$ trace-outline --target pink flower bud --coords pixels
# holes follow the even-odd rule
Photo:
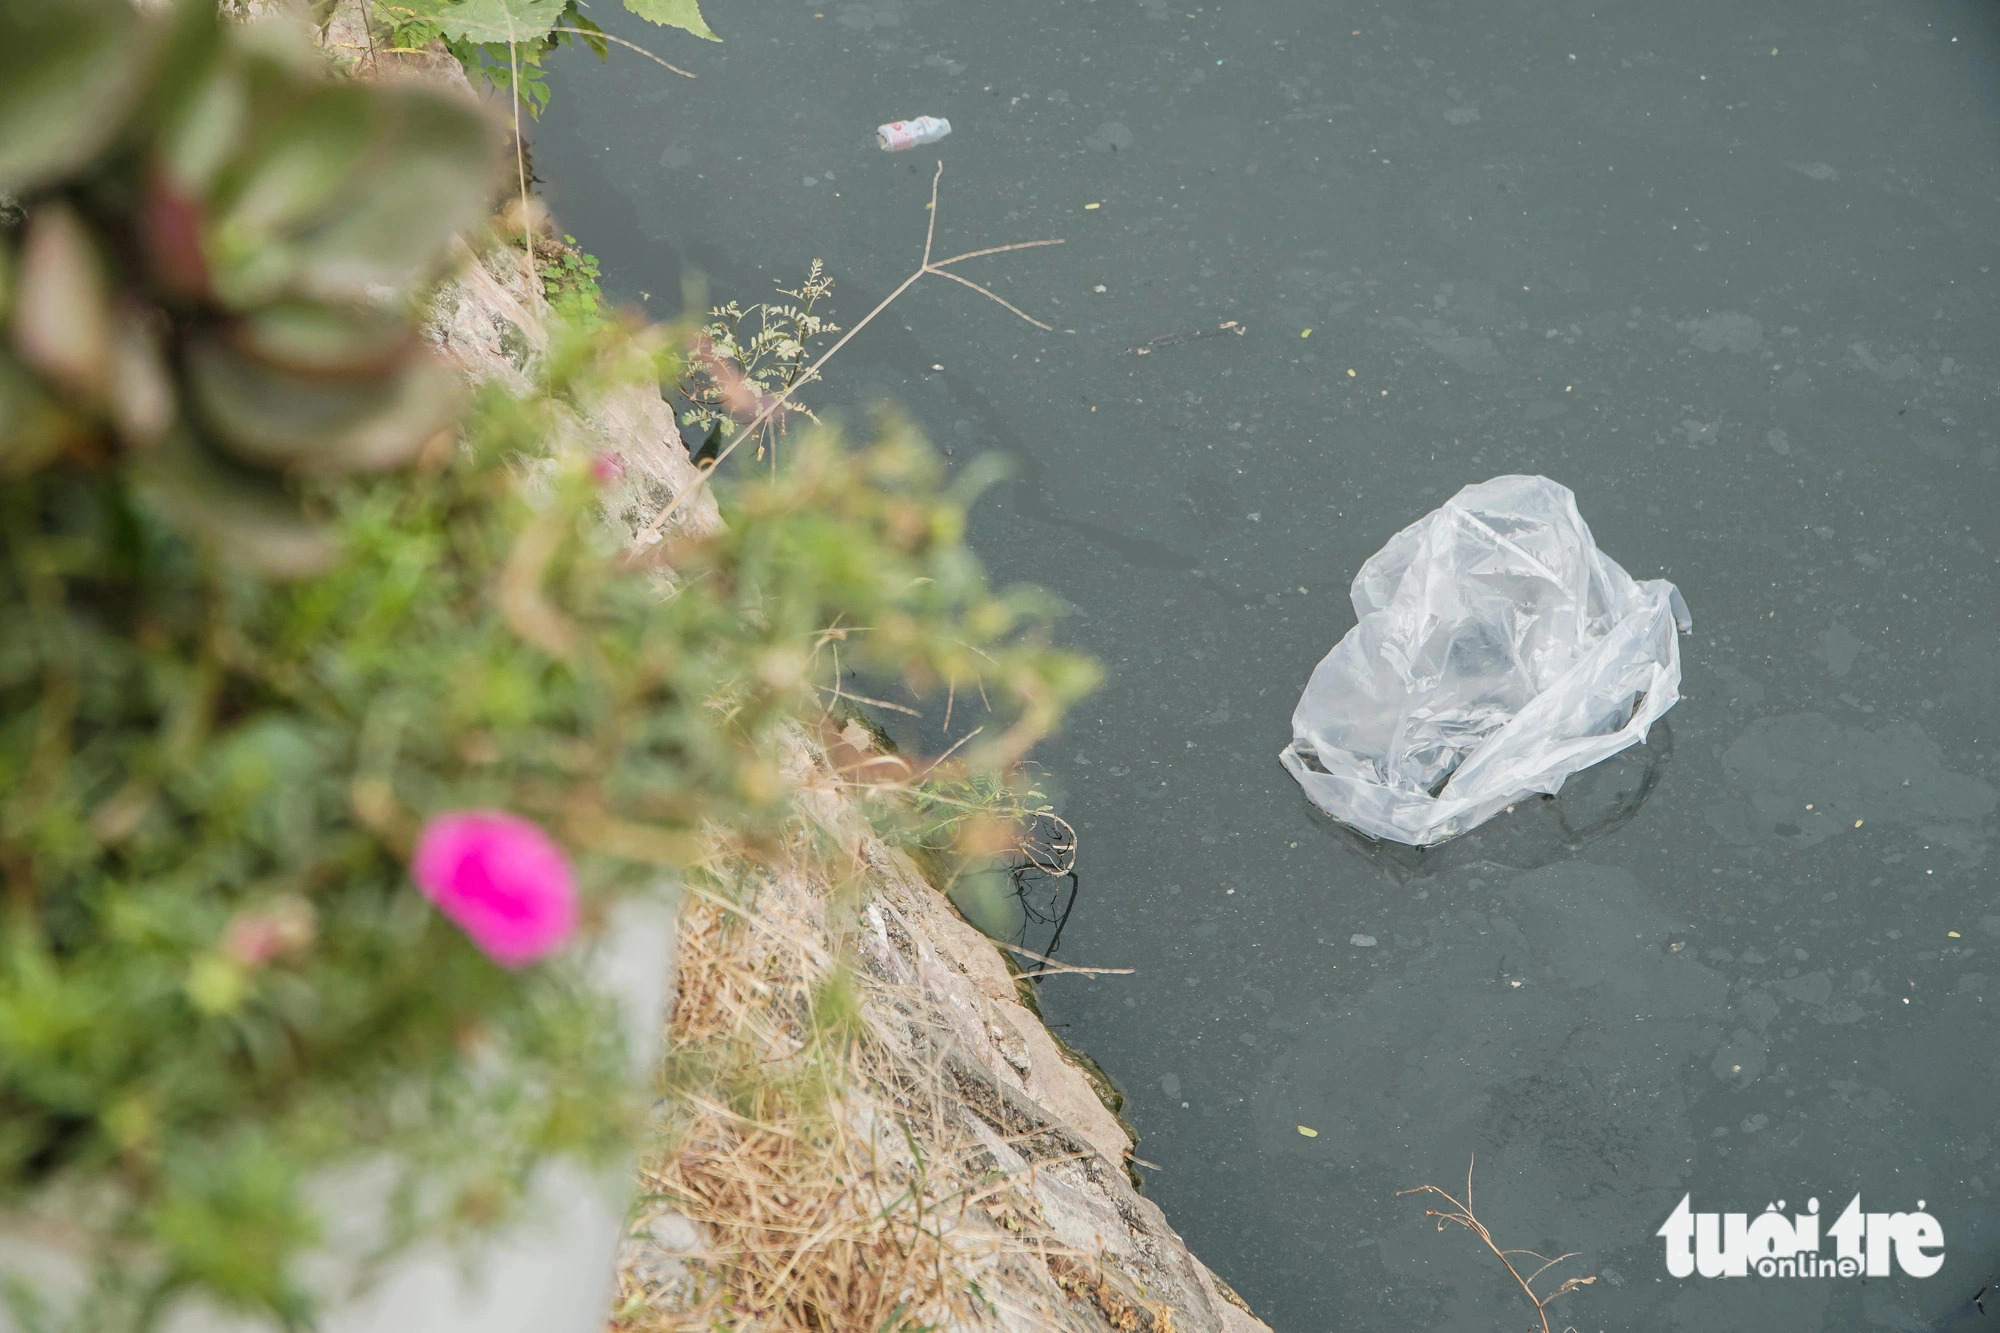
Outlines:
[[[302,899],[288,896],[241,914],[231,921],[223,936],[222,953],[245,969],[255,970],[279,958],[298,952],[311,944],[316,931],[312,907]]]
[[[626,465],[622,455],[617,452],[605,452],[594,455],[591,465],[594,480],[601,485],[610,485],[623,479],[626,471]]]
[[[572,871],[561,849],[535,824],[502,811],[473,811],[442,814],[430,820],[419,837],[411,872],[420,889],[493,960],[510,969],[522,966],[563,948],[576,929],[577,903]]]

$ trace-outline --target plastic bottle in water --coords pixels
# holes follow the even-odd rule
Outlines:
[[[942,117],[922,116],[916,118],[891,122],[878,127],[877,132],[879,145],[885,151],[895,152],[938,141],[952,132],[950,122]]]

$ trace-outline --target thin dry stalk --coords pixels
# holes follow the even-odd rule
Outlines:
[[[516,153],[525,260],[531,282],[534,278],[534,250],[525,158],[525,146],[521,128],[519,85],[520,79],[516,29],[512,15],[503,5],[502,12],[505,19],[504,39],[508,48],[510,73],[509,91],[513,136]],[[637,52],[675,73],[691,79],[697,76],[670,63],[642,46],[608,33],[558,25],[548,31],[579,35],[612,42]],[[503,30],[496,28],[492,32],[497,38]],[[372,32],[369,38],[372,47]]]
[[[953,754],[984,731],[984,725],[976,727],[957,740],[911,779],[912,784],[928,775],[946,761]],[[944,730],[949,731],[949,705]]]
[[[1550,1268],[1576,1256],[1578,1251],[1551,1257],[1526,1249],[1503,1249],[1496,1243],[1487,1227],[1477,1218],[1472,1209],[1472,1182],[1475,1157],[1469,1160],[1464,1202],[1432,1183],[1397,1192],[1397,1197],[1413,1194],[1437,1195],[1450,1205],[1450,1209],[1427,1209],[1424,1216],[1438,1219],[1437,1228],[1440,1232],[1448,1224],[1458,1225],[1477,1236],[1502,1263],[1533,1305],[1541,1322],[1542,1333],[1552,1333],[1546,1308],[1560,1297],[1597,1281],[1595,1275],[1568,1278],[1545,1296],[1538,1296],[1531,1284]],[[1540,1261],[1539,1265],[1525,1275],[1513,1263],[1516,1256]]]
[[[1063,243],[1061,238],[1019,242],[961,253],[942,260],[932,260],[937,214],[937,196],[943,165],[940,159],[933,177],[926,238],[920,266],[811,364],[788,388],[773,397],[753,419],[743,425],[689,486],[650,521],[635,537],[634,547],[642,547],[655,538],[681,506],[702,489],[719,466],[746,439],[753,437],[765,423],[781,410],[794,392],[815,380],[821,368],[855,336],[923,276],[933,274],[951,279],[983,294],[1041,330],[1050,331],[1052,326],[1029,316],[988,289],[948,270],[951,266],[974,258]]]
[[[644,47],[601,30],[588,30],[572,27],[558,26],[550,29],[551,32],[579,35],[596,40],[611,42],[641,54],[674,73],[690,79],[699,77],[694,74],[670,63]]]
[[[525,161],[525,146],[521,128],[518,57],[512,15],[507,13],[507,41],[510,69],[510,99],[513,139],[516,152],[520,207],[523,230],[524,260],[532,287],[535,278],[530,206]]]
[[[919,710],[900,704],[846,691],[836,684],[835,686],[817,686],[813,688],[835,700],[843,700],[881,707],[915,717],[923,716]]]
[[[1075,871],[1079,840],[1076,831],[1070,823],[1052,810],[1043,810],[1035,812],[1031,828],[1021,841],[1020,852],[1035,869],[1052,878],[1059,878]],[[1042,834],[1041,825],[1048,825],[1049,833]]]
[[[1015,954],[1045,964],[1045,968],[1034,973],[1037,978],[1047,975],[1069,974],[1090,975],[1132,975],[1136,970],[1131,968],[1093,967],[1068,964],[1013,944],[1002,941],[994,941],[999,947]]]

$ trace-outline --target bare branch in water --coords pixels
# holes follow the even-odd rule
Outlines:
[[[695,480],[658,513],[635,537],[634,547],[642,547],[655,538],[675,513],[707,484],[714,472],[744,440],[750,438],[774,415],[781,410],[794,391],[817,377],[818,371],[856,335],[927,273],[949,278],[983,294],[1026,321],[1046,331],[1050,326],[1032,318],[991,291],[947,269],[951,265],[974,258],[1034,247],[1062,244],[1061,238],[1022,242],[976,250],[933,262],[932,256],[937,216],[937,197],[943,166],[940,159],[933,178],[925,245],[920,266],[811,364],[793,385],[773,397],[753,419],[743,425]]]
[[[1449,1203],[1449,1209],[1427,1209],[1424,1216],[1437,1218],[1440,1232],[1448,1224],[1458,1225],[1477,1236],[1502,1263],[1536,1309],[1543,1333],[1552,1333],[1546,1308],[1560,1297],[1597,1281],[1595,1275],[1568,1278],[1545,1296],[1538,1296],[1531,1284],[1549,1268],[1577,1256],[1577,1251],[1549,1257],[1526,1249],[1503,1249],[1495,1242],[1489,1230],[1472,1211],[1472,1182],[1474,1157],[1469,1163],[1463,1203],[1438,1186],[1429,1184],[1397,1192],[1397,1197],[1414,1194],[1434,1195]],[[1540,1266],[1526,1276],[1515,1266],[1514,1258],[1520,1256],[1541,1261]]]
[[[1135,973],[1133,968],[1115,968],[1087,967],[1062,963],[1057,960],[1016,945],[1002,941],[993,941],[1001,948],[1043,964],[1043,968],[1037,971],[1036,976],[1064,974],[1103,975],[1129,975]]]

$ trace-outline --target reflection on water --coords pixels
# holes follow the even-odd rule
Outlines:
[[[1675,943],[1687,930],[1651,904],[1636,877],[1612,867],[1570,860],[1528,874],[1474,861],[1445,876],[1453,892],[1424,925],[1399,930],[1368,964],[1364,990],[1298,1024],[1277,1041],[1249,1111],[1268,1152],[1282,1154],[1307,1178],[1321,1177],[1327,1160],[1364,1164],[1352,1186],[1376,1196],[1452,1174],[1470,1151],[1481,1161],[1482,1221],[1526,1246],[1603,1251],[1642,1244],[1677,1202],[1697,1132],[1682,1070],[1706,1056],[1729,1012],[1730,980]],[[1400,1243],[1381,1242],[1381,1262],[1413,1278],[1439,1260],[1419,1208],[1383,1210]],[[1337,1196],[1282,1201],[1305,1225],[1333,1227],[1348,1201]],[[1383,1162],[1382,1145],[1394,1143],[1405,1165]],[[1298,1122],[1320,1129],[1320,1139],[1301,1140]]]
[[[1629,748],[1568,778],[1557,796],[1530,796],[1475,831],[1479,836],[1464,835],[1424,849],[1368,838],[1314,808],[1311,818],[1333,838],[1389,873],[1407,880],[1432,877],[1470,861],[1496,862],[1526,871],[1568,860],[1595,841],[1617,830],[1636,816],[1673,761],[1672,719],[1663,718],[1650,730],[1645,744]]]
[[[1064,929],[1076,907],[1079,884],[1077,865],[1078,845],[1074,829],[1061,817],[1046,809],[1031,817],[1018,845],[995,865],[966,872],[949,893],[958,909],[991,937],[1023,949],[1015,961],[1031,978],[1051,966],[1061,946]]]

